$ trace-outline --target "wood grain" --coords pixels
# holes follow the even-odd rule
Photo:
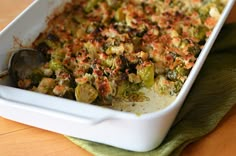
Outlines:
[[[62,135],[29,126],[11,121],[0,117],[0,156],[32,156],[30,155],[38,156],[45,155],[54,156],[63,156],[67,155],[80,156],[92,156],[90,154],[81,148],[75,145],[68,140]],[[184,156],[212,156],[210,155],[219,156],[225,155],[228,156],[234,156],[236,153],[236,106],[231,111],[218,126],[213,132],[204,137],[200,140],[190,145],[186,148],[182,154]],[[7,24],[15,18],[17,14],[18,14],[30,4],[34,0],[1,0],[0,11],[0,30],[4,28]],[[235,6],[227,21],[230,22],[236,21],[236,8]]]

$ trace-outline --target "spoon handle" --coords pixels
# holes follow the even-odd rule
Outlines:
[[[8,74],[8,70],[6,69],[7,70],[0,71],[0,78],[1,78],[7,75]]]

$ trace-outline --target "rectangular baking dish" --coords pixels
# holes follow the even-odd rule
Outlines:
[[[62,134],[88,140],[105,144],[133,151],[143,152],[151,150],[159,146],[165,137],[185,99],[207,56],[235,1],[229,0],[223,12],[221,17],[204,47],[179,94],[173,103],[164,109],[156,112],[145,114],[139,116],[132,113],[117,111],[97,106],[80,103],[73,101],[32,92],[11,87],[11,83],[7,77],[0,79],[0,115],[5,118],[33,126]],[[60,10],[66,2],[70,2],[70,0],[36,0],[0,33],[0,70],[7,69],[7,60],[9,56],[9,52],[22,46],[26,47],[31,45],[38,35],[41,32],[46,28],[48,19],[55,10]]]

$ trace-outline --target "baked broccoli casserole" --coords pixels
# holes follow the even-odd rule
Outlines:
[[[87,0],[72,0],[71,3],[66,4],[64,11],[54,16],[49,22],[46,30],[40,34],[33,44],[33,48],[44,53],[48,61],[40,68],[35,70],[31,76],[23,80],[19,80],[18,87],[60,97],[77,100],[81,102],[90,103],[124,111],[148,112],[160,109],[171,103],[179,92],[207,39],[215,25],[227,1],[225,0]]]

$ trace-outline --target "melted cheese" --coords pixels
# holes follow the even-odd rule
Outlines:
[[[157,94],[153,89],[142,88],[140,91],[141,92],[149,99],[141,102],[131,102],[123,100],[113,100],[111,108],[122,111],[135,113],[137,114],[141,114],[153,112],[160,110],[166,107],[172,103],[175,100],[176,96],[164,95]]]

